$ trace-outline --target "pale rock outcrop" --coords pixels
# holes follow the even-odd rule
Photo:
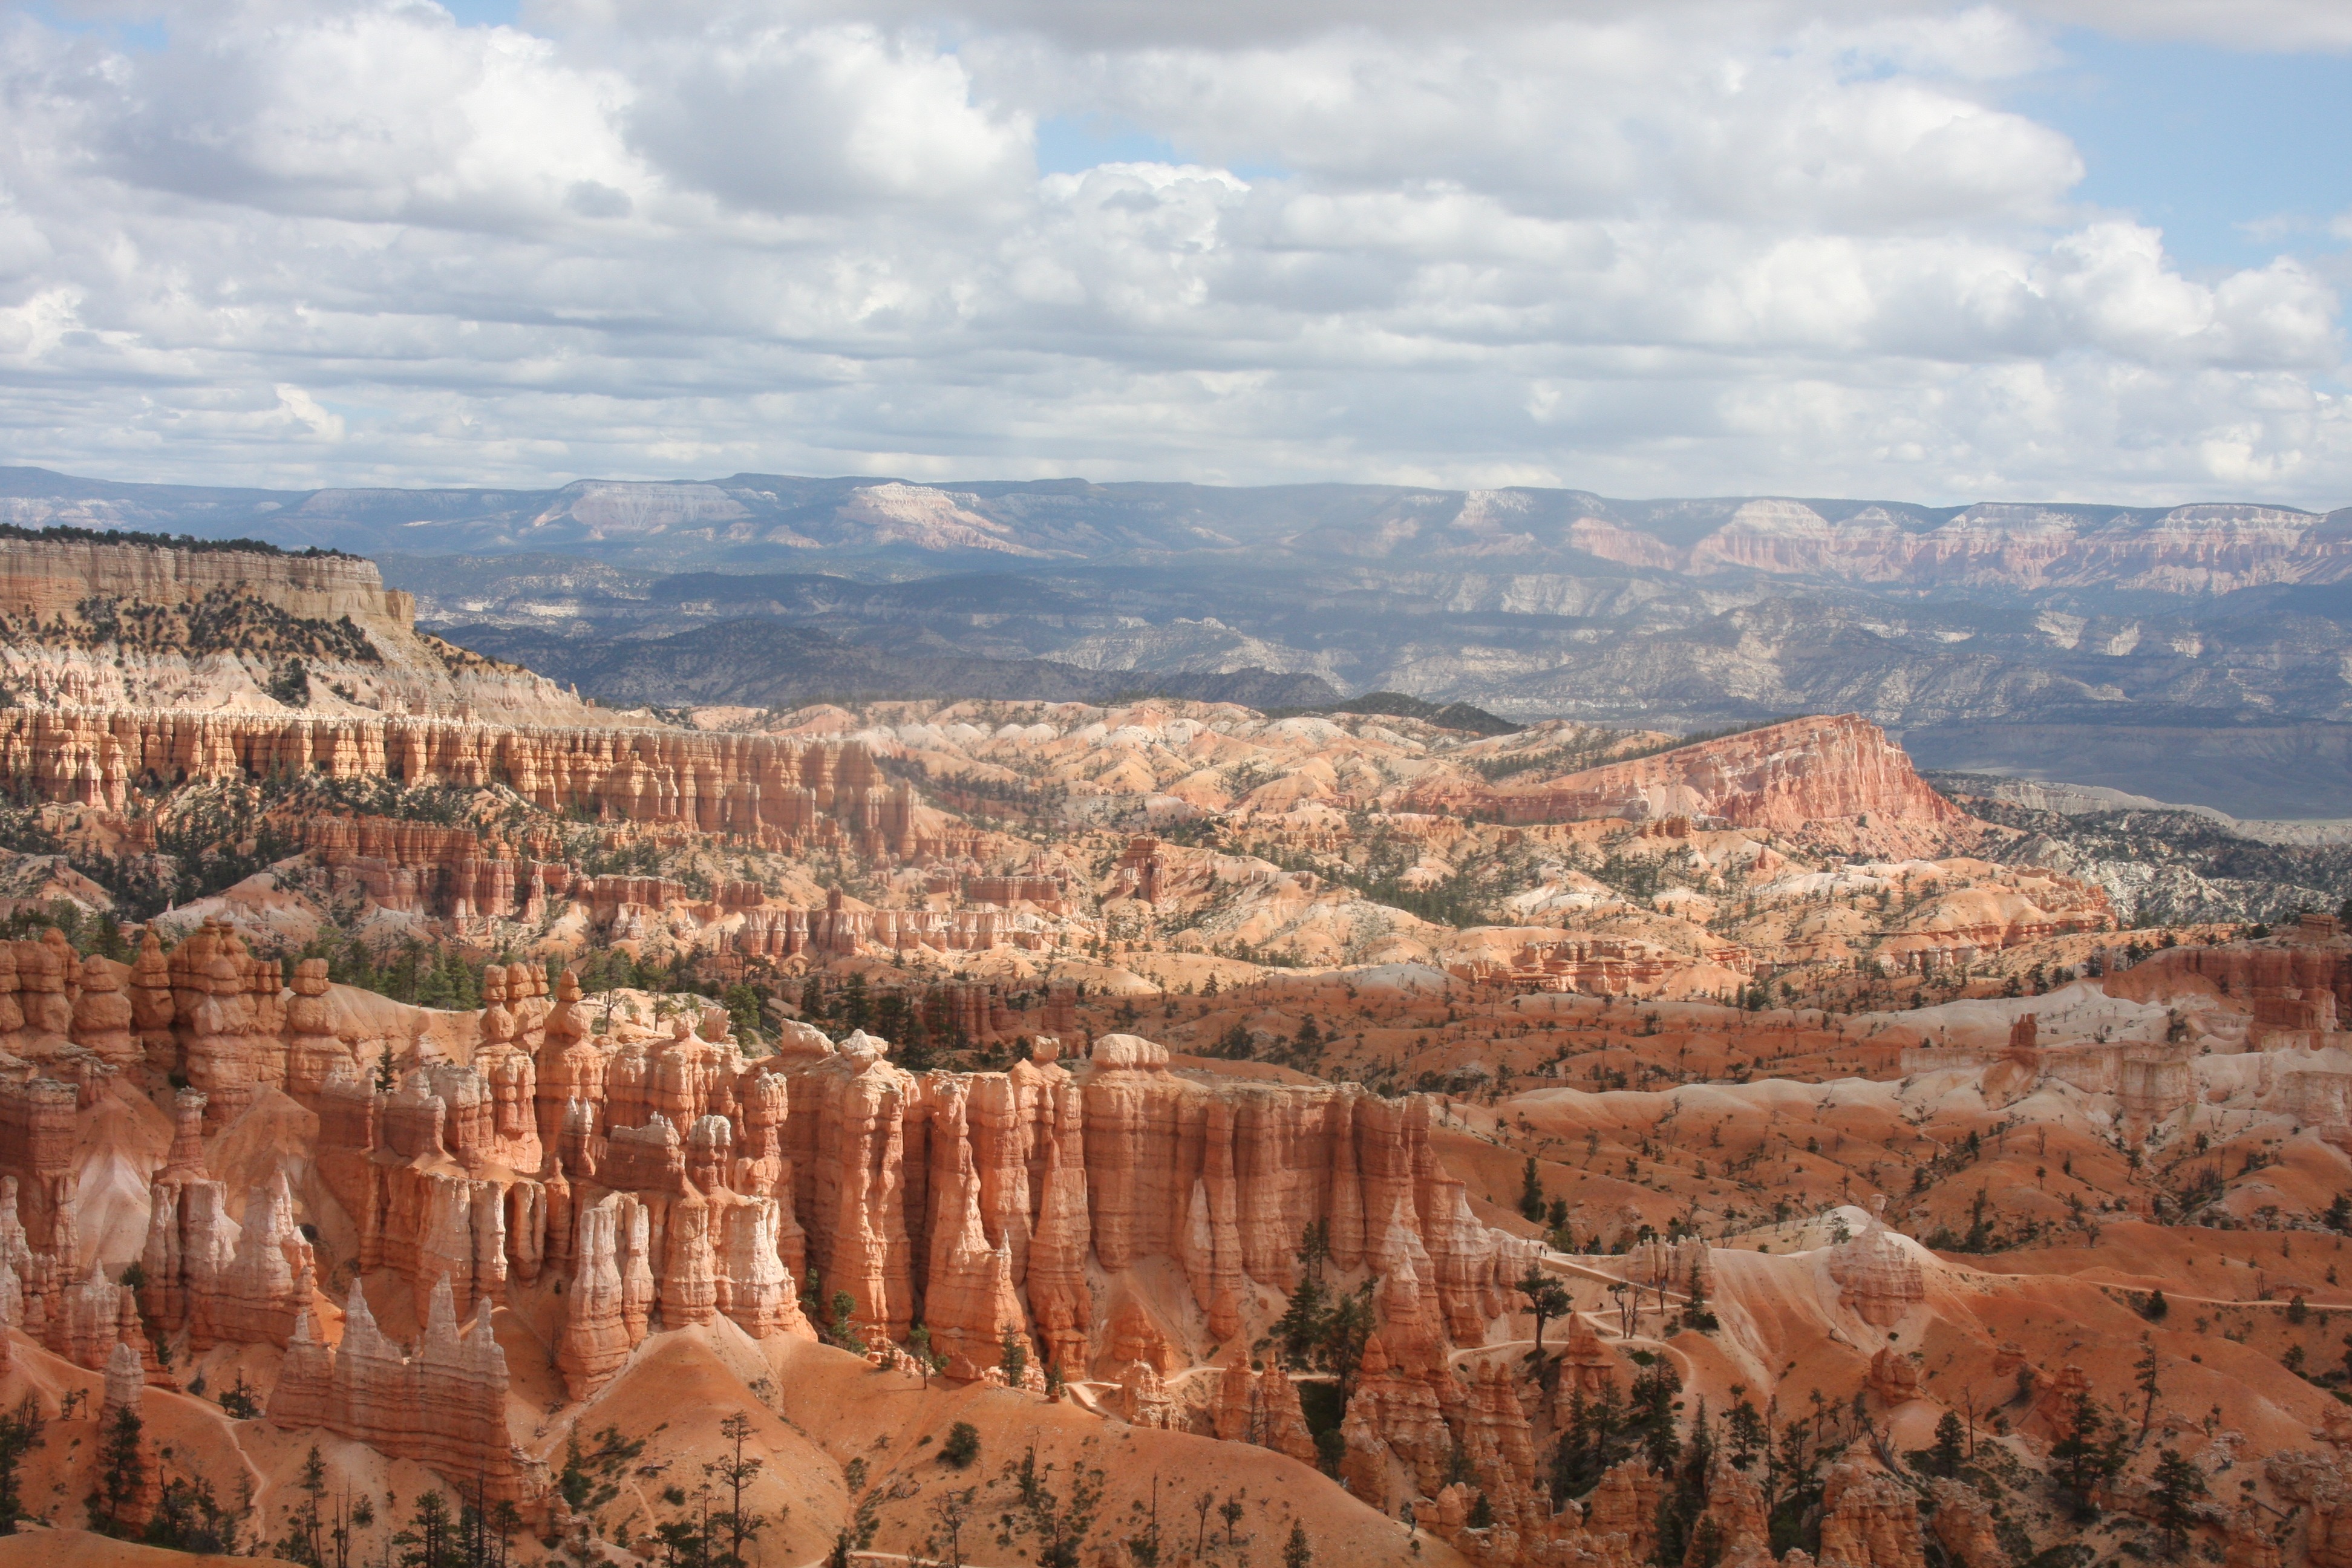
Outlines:
[[[144,1424],[143,1394],[145,1382],[139,1355],[129,1344],[116,1344],[104,1363],[104,1380],[99,1427],[100,1440],[102,1444],[124,1412]],[[162,1479],[155,1442],[143,1435],[140,1440],[137,1475],[129,1495],[110,1512],[112,1525],[134,1536],[152,1516],[161,1496]]]
[[[574,1236],[574,1266],[566,1294],[565,1320],[555,1359],[572,1399],[585,1398],[619,1369],[635,1345],[623,1314],[618,1198],[610,1198],[581,1212]]]
[[[446,1282],[436,1287],[416,1354],[407,1358],[379,1329],[357,1284],[347,1302],[342,1340],[334,1352],[323,1426],[392,1457],[412,1458],[492,1500],[528,1502],[545,1491],[545,1470],[510,1444],[504,1418],[508,1376],[505,1355],[494,1336],[488,1302],[478,1307],[469,1333],[460,1334]]]
[[[1396,1365],[1389,1355],[1383,1333],[1376,1332],[1368,1340],[1343,1425],[1343,1435],[1351,1432],[1381,1438],[1380,1447],[1349,1436],[1349,1452],[1363,1456],[1352,1461],[1367,1478],[1381,1475],[1380,1494],[1400,1500],[1412,1495],[1433,1496],[1444,1482],[1454,1441],[1433,1380],[1450,1376],[1442,1370],[1418,1376]],[[1371,1489],[1358,1492],[1370,1498]]]
[[[151,1187],[149,1228],[140,1261],[144,1280],[141,1299],[147,1314],[167,1333],[186,1330],[191,1349],[201,1350],[220,1342],[288,1344],[316,1289],[314,1251],[296,1223],[292,1193],[282,1170],[249,1198],[241,1226],[227,1218],[226,1185],[216,1181],[178,1173],[176,1144],[174,1161]],[[184,1096],[180,1103],[184,1122],[201,1114],[201,1102]]]
[[[1694,1538],[1711,1528],[1719,1551],[1714,1561],[1722,1568],[1774,1568],[1775,1561],[1770,1549],[1769,1523],[1762,1489],[1751,1477],[1718,1458],[1708,1473],[1706,1507],[1693,1527]]]
[[[1923,1385],[1919,1364],[1892,1345],[1882,1348],[1874,1354],[1865,1380],[1870,1392],[1885,1407],[1891,1408],[1921,1396]]]
[[[950,1086],[931,1121],[930,1242],[924,1318],[939,1352],[950,1358],[951,1371],[960,1361],[977,1366],[995,1358],[1008,1333],[1027,1342],[1025,1313],[1014,1285],[1015,1265],[1009,1241],[992,1246],[982,1215],[982,1184],[975,1169],[966,1118],[967,1100],[960,1086]]]
[[[1929,1528],[1954,1568],[2006,1568],[2010,1556],[1998,1540],[1990,1505],[1983,1495],[1971,1487],[1952,1479],[1938,1478],[1929,1482],[1928,1497],[1933,1509]]]
[[[79,994],[74,1003],[70,1024],[73,1044],[93,1053],[110,1067],[121,1068],[143,1060],[143,1052],[132,1027],[132,1002],[124,993],[117,973],[119,966],[93,953],[79,964]]]
[[[1936,824],[1958,821],[1960,810],[1919,778],[1906,754],[1875,725],[1855,714],[1800,719],[1631,761],[1604,764],[1566,775],[1479,788],[1451,779],[1409,794],[1412,809],[1471,813],[1509,823],[1564,822],[1604,816],[1719,818],[1734,826],[1794,831],[1820,819],[1873,816]]]
[[[1143,1361],[1129,1364],[1118,1386],[1118,1407],[1121,1415],[1133,1426],[1165,1429],[1174,1426],[1174,1405],[1157,1369]]]
[[[1832,1466],[1825,1478],[1818,1563],[1821,1568],[1925,1568],[1925,1556],[1915,1494],[1902,1483],[1878,1470],[1849,1462]]]
[[[326,1424],[333,1384],[334,1351],[315,1333],[312,1316],[307,1308],[299,1315],[267,1406],[268,1415],[275,1424],[293,1430]]]
[[[1292,1380],[1280,1367],[1255,1368],[1239,1357],[1228,1363],[1215,1386],[1209,1413],[1213,1434],[1222,1440],[1254,1443],[1313,1465],[1318,1454]]]
[[[418,1037],[389,1093],[334,1033],[331,989],[315,963],[297,965],[292,990],[226,925],[205,923],[167,955],[147,942],[127,972],[89,965],[79,1026],[138,1073],[185,1072],[169,1152],[152,1183],[141,1304],[155,1329],[200,1351],[219,1343],[276,1343],[299,1368],[325,1347],[310,1309],[319,1271],[289,1182],[275,1174],[232,1220],[226,1187],[205,1173],[205,1140],[273,1088],[292,1092],[318,1119],[311,1169],[354,1226],[358,1270],[396,1275],[427,1321],[443,1296],[459,1320],[554,1273],[563,1283],[557,1360],[575,1394],[597,1387],[649,1332],[728,1318],[754,1335],[810,1332],[797,1300],[804,1271],[851,1298],[851,1316],[877,1342],[903,1337],[918,1319],[966,1374],[987,1375],[1007,1334],[1031,1343],[1034,1380],[1145,1363],[1161,1375],[1225,1344],[1296,1286],[1297,1239],[1309,1224],[1326,1226],[1342,1279],[1377,1278],[1381,1348],[1367,1364],[1357,1426],[1380,1432],[1386,1464],[1424,1495],[1440,1482],[1444,1416],[1470,1420],[1507,1471],[1510,1420],[1490,1389],[1458,1390],[1443,1371],[1451,1346],[1481,1342],[1515,1305],[1511,1285],[1534,1248],[1482,1226],[1431,1146],[1426,1104],[1380,1100],[1351,1087],[1207,1083],[1170,1071],[1164,1047],[1136,1036],[1107,1036],[1073,1068],[1049,1046],[1004,1074],[905,1073],[870,1036],[832,1044],[803,1030],[773,1057],[746,1062],[716,1010],[657,1040],[587,1034],[573,978],[553,986],[531,965],[490,965],[474,1035]],[[0,1107],[10,1139],[21,1116],[23,1152],[0,1196],[0,1268],[28,1330],[100,1360],[133,1336],[107,1291],[59,1270],[79,1250],[74,1232],[77,1085],[37,1077]],[[1274,1447],[1314,1458],[1286,1378],[1242,1374],[1234,1405]],[[1,944],[16,1008],[47,1019],[51,943]],[[316,1370],[296,1373],[285,1408],[303,1413]]]
[[[814,1335],[800,1307],[794,1278],[782,1260],[780,1245],[782,1205],[775,1198],[761,1197],[730,1203],[719,1211],[722,1217],[717,1276],[720,1310],[756,1339],[784,1332],[812,1339]]]
[[[1924,1270],[1916,1256],[1875,1217],[1861,1235],[1832,1250],[1829,1271],[1841,1289],[1841,1304],[1865,1321],[1879,1329],[1890,1328],[1926,1299]]]
[[[100,1415],[100,1430],[103,1434],[126,1407],[135,1417],[142,1413],[146,1378],[137,1352],[128,1343],[117,1342],[105,1360],[103,1394]]]
[[[0,769],[44,799],[122,809],[138,777],[203,780],[317,773],[338,779],[390,774],[412,784],[508,785],[544,810],[737,833],[779,849],[845,842],[868,849],[911,847],[912,794],[887,786],[861,742],[800,742],[779,736],[694,733],[672,730],[488,726],[453,719],[378,714],[310,715],[60,706],[0,710]],[[512,916],[521,911],[511,904],[478,911]]]

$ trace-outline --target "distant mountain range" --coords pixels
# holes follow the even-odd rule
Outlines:
[[[2034,591],[2070,587],[2177,594],[2222,593],[2267,583],[2337,583],[2352,576],[2352,507],[2324,514],[2256,504],[2198,504],[2162,510],[2049,502],[1932,508],[1900,502],[1748,497],[1623,500],[1572,489],[1525,488],[1461,490],[1343,484],[1247,488],[1068,480],[923,483],[898,479],[740,474],[709,481],[654,482],[584,479],[552,489],[241,489],[101,482],[31,468],[0,468],[0,521],[252,534],[287,545],[411,553],[560,552],[673,571],[696,563],[812,562],[844,557],[1058,563],[1281,557],[1321,568],[1346,562],[1508,571],[1599,563],[1701,578],[1765,576],[1931,589]]]
[[[1225,489],[1174,483],[956,482],[742,475],[701,483],[586,480],[548,490],[247,490],[120,484],[0,468],[0,521],[242,536],[368,553],[418,600],[420,621],[461,645],[528,663],[609,700],[749,701],[940,686],[974,694],[1092,696],[1151,688],[1209,696],[1213,677],[1250,702],[1306,706],[1377,689],[1477,705],[1516,720],[1554,715],[1674,729],[1713,728],[1797,712],[1858,711],[1897,732],[1923,763],[2100,784],[2266,818],[2352,814],[2352,508],[2324,513],[2245,503],[2140,509],[2068,503],[1960,507],[1749,497],[1632,501],[1564,489],[1455,490],[1339,485]]]

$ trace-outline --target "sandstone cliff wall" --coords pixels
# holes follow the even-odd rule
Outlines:
[[[288,706],[274,686],[289,679],[290,658],[300,658],[310,677],[297,705],[338,711],[477,713],[562,721],[587,720],[594,710],[550,679],[450,648],[415,631],[412,595],[385,588],[374,563],[352,557],[318,557],[80,542],[0,539],[0,676],[19,701],[37,705],[138,705],[272,711]]]
[[[299,616],[331,620],[348,615],[364,629],[410,632],[414,622],[414,596],[384,586],[375,563],[350,556],[308,556],[232,551],[192,551],[137,544],[0,539],[0,616],[31,616],[44,620],[74,613],[83,600],[98,595],[164,605],[196,600],[219,588],[251,590]]]
[[[1051,1044],[1006,1073],[907,1073],[862,1034],[839,1046],[796,1027],[775,1055],[747,1060],[719,1010],[651,1038],[630,1030],[593,1037],[570,976],[553,997],[536,966],[490,966],[473,1041],[453,1060],[425,1037],[395,1061],[392,1088],[328,1029],[323,965],[305,962],[288,991],[280,964],[254,959],[231,930],[208,924],[166,957],[150,941],[131,965],[94,965],[92,996],[121,998],[124,1018],[87,1011],[49,984],[45,943],[0,945],[0,1008],[55,1015],[6,1037],[28,1076],[0,1086],[0,1170],[18,1201],[0,1228],[21,1238],[14,1277],[43,1321],[61,1311],[76,1269],[73,1118],[110,1079],[179,1080],[173,1154],[152,1183],[142,1305],[160,1331],[202,1343],[291,1342],[316,1281],[341,1263],[404,1279],[421,1321],[439,1289],[461,1315],[549,1279],[567,1279],[564,1369],[583,1392],[649,1331],[728,1317],[755,1335],[803,1331],[801,1280],[851,1297],[853,1317],[879,1338],[903,1339],[919,1321],[969,1375],[992,1363],[1008,1331],[1069,1367],[1185,1364],[1279,1314],[1307,1226],[1326,1226],[1336,1269],[1377,1278],[1383,1333],[1400,1361],[1435,1366],[1449,1345],[1481,1342],[1505,1312],[1530,1246],[1484,1226],[1431,1147],[1425,1102],[1385,1100],[1349,1087],[1239,1084],[1176,1075],[1161,1047],[1129,1035],[1106,1037],[1087,1061],[1065,1065]],[[273,1094],[288,1094],[317,1114],[316,1179],[349,1218],[355,1257],[316,1258],[282,1184],[247,1199],[240,1223],[205,1166],[205,1142]]]
[[[1642,820],[1673,817],[1714,818],[1737,826],[1795,832],[1818,820],[1883,816],[1891,820],[1944,824],[1959,822],[1965,815],[1918,777],[1908,758],[1878,727],[1855,714],[1798,720],[1555,778],[1483,790],[1449,789],[1419,803],[1424,809],[1467,811],[1513,823],[1547,823],[1613,816]]]
[[[334,778],[386,776],[414,784],[507,785],[544,809],[799,840],[830,832],[895,846],[912,835],[913,795],[906,785],[887,786],[859,742],[801,742],[772,737],[645,730],[497,726],[446,719],[365,715],[327,717],[68,708],[0,711],[0,778],[41,798],[121,810],[133,785],[313,772]]]

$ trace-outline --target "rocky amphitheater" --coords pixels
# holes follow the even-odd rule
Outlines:
[[[0,541],[0,765],[9,787],[0,914],[0,1562],[131,1563],[176,1548],[358,1564],[1484,1563],[1501,1568],[2037,1568],[2191,1554],[2234,1568],[2352,1564],[2352,942],[2328,910],[2268,924],[2154,925],[1925,782],[1885,733],[1853,715],[1800,719],[1699,743],[1553,722],[1486,737],[1382,715],[1270,716],[1223,704],[924,703],[620,712],[423,637],[364,561]]]

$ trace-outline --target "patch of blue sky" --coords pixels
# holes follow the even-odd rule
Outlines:
[[[2347,237],[2332,225],[2352,214],[2352,57],[2239,51],[2196,44],[2129,40],[2082,30],[2061,37],[2064,63],[2024,81],[2010,96],[2010,105],[2070,135],[2083,154],[2087,174],[2074,194],[2081,200],[2127,214],[2164,231],[2168,250],[2186,271],[2201,276],[2263,264],[2277,255],[2342,251]]]
[[[143,53],[162,53],[169,44],[169,32],[162,15],[148,17],[109,16],[89,17],[62,13],[55,6],[45,3],[7,5],[5,10],[30,17],[45,26],[67,33],[101,35],[123,50]]]
[[[471,26],[520,26],[520,0],[436,0],[460,25]]]
[[[1048,117],[1040,121],[1036,130],[1036,160],[1040,174],[1077,173],[1104,164],[1119,163],[1213,163],[1213,161],[1189,156],[1165,138],[1152,134],[1123,120],[1095,114]],[[1284,171],[1275,165],[1252,162],[1239,162],[1222,165],[1244,180],[1282,177]]]
[[[1171,142],[1123,121],[1098,115],[1052,116],[1040,121],[1036,129],[1036,158],[1040,174],[1079,173],[1108,163],[1181,163]]]

